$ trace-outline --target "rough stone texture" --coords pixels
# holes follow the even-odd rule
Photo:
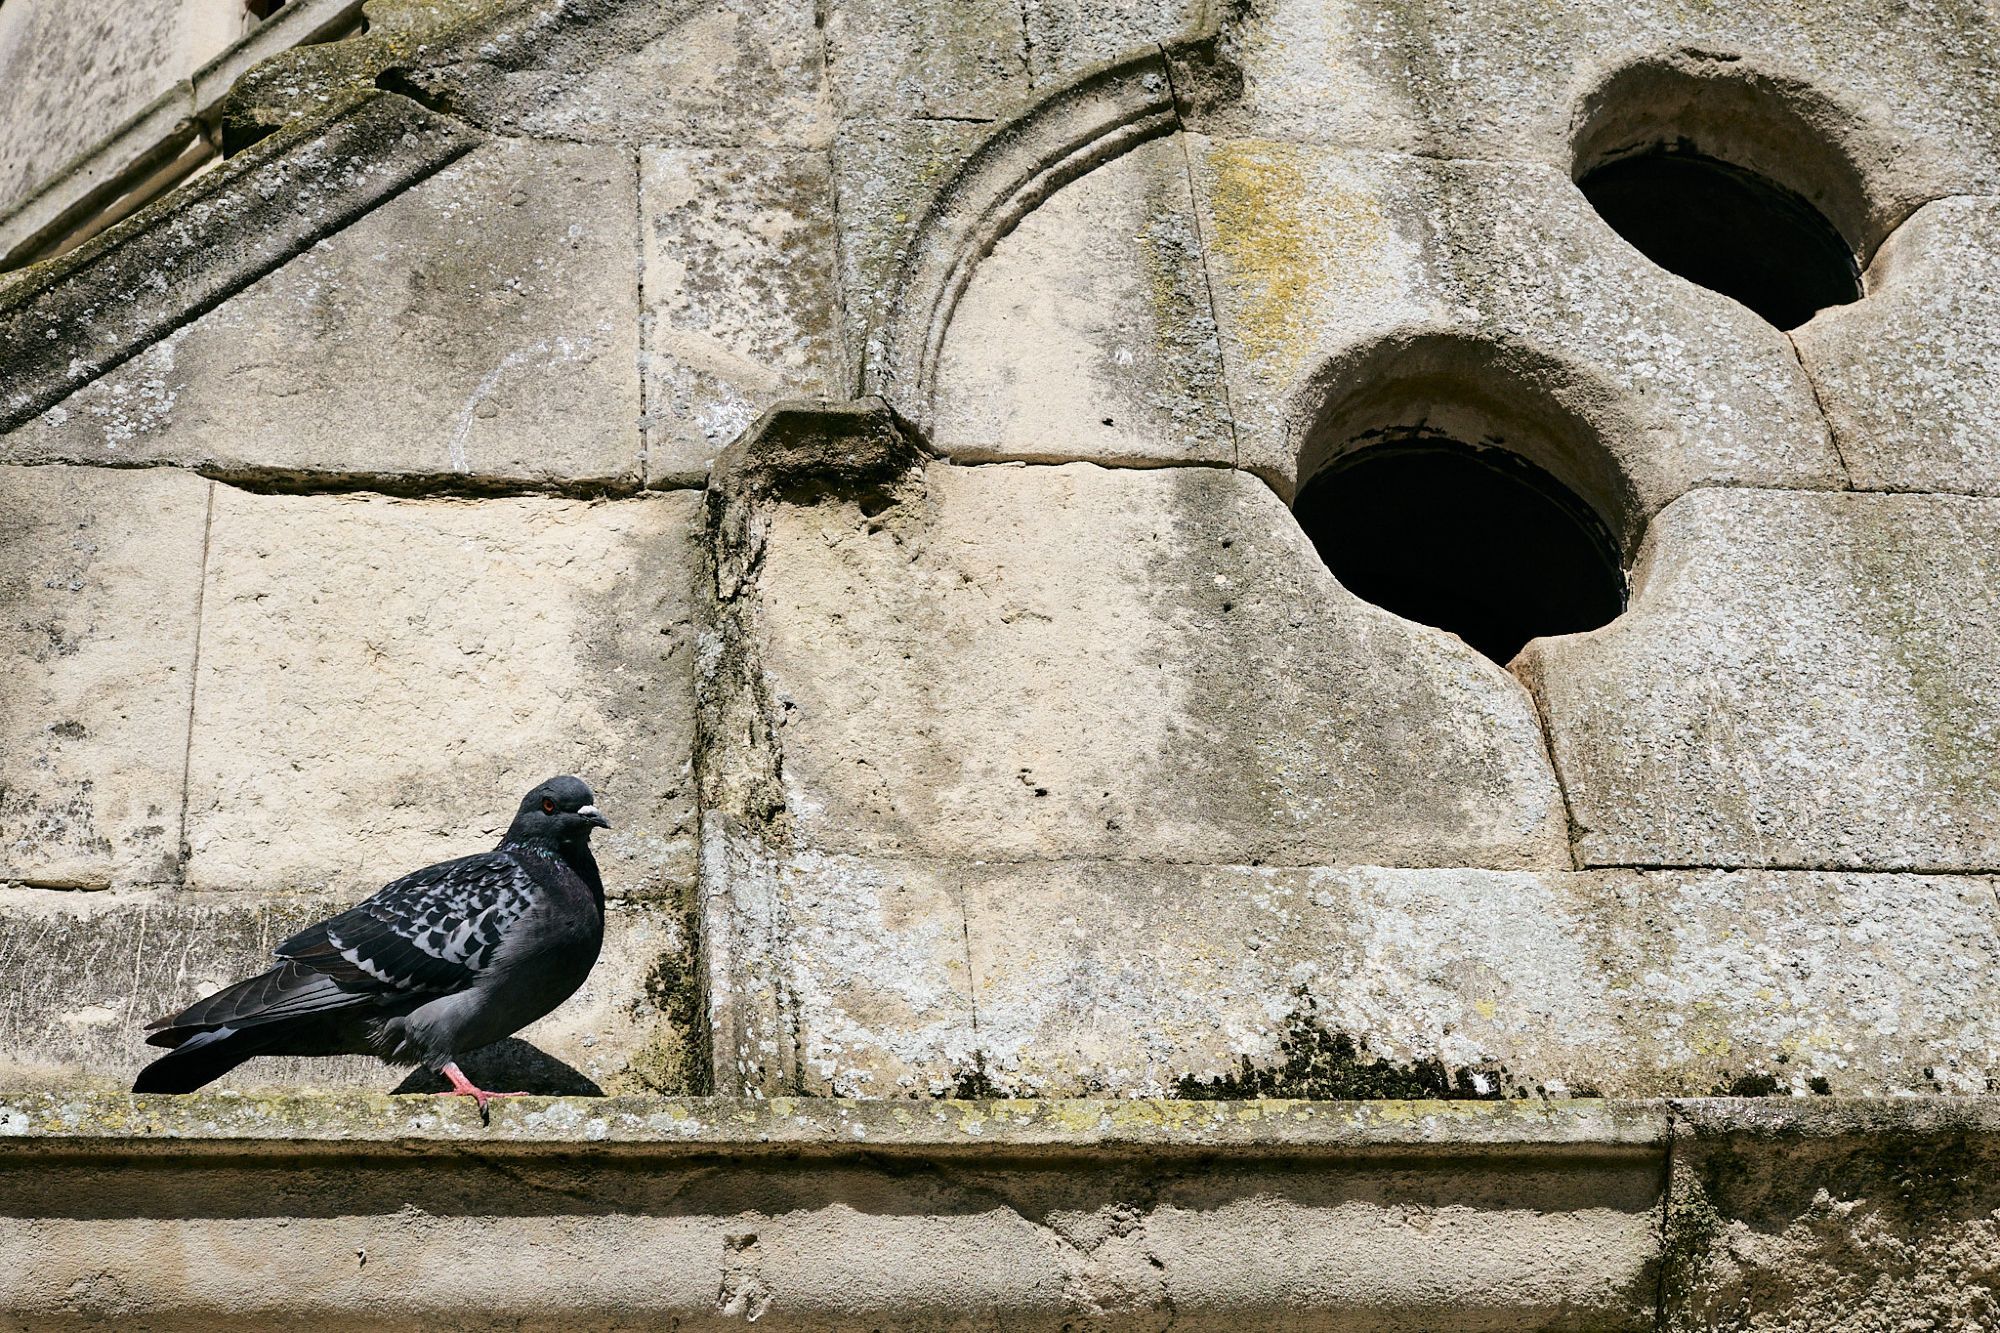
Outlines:
[[[494,1108],[494,1127],[474,1140],[471,1110],[352,1098],[342,1159],[290,1138],[331,1128],[323,1103],[305,1099],[71,1099],[0,1103],[0,1153],[33,1169],[0,1174],[0,1306],[37,1325],[67,1328],[117,1313],[159,1327],[287,1327],[388,1319],[390,1327],[474,1328],[498,1310],[530,1327],[730,1329],[750,1320],[779,1329],[880,1330],[1246,1328],[1345,1330],[1650,1328],[1655,1297],[1662,1154],[1656,1115],[1460,1114],[1444,1107],[1404,1107],[1387,1123],[1371,1107],[1203,1109],[1193,1118],[1161,1106],[958,1104],[908,1110],[791,1102],[768,1106],[641,1099],[533,1102]],[[218,1162],[183,1142],[181,1154],[91,1155],[109,1126],[207,1138],[227,1124],[235,1159]],[[319,1202],[301,1215],[275,1215],[270,1203],[297,1190]],[[475,1314],[462,1281],[466,1271],[482,1274]],[[806,1156],[773,1154],[771,1144],[803,1144]]]
[[[705,147],[751,144],[825,148],[832,131],[820,18],[815,0],[733,0],[728,3],[543,0],[499,12],[502,21],[460,32],[437,48],[420,48],[395,77],[462,118],[505,135],[636,145],[667,142]]]
[[[196,644],[209,483],[183,473],[0,467],[0,645],[4,645],[7,685],[0,693],[0,879],[89,887],[174,878],[178,871],[185,756]]]
[[[290,934],[349,905],[343,898],[276,899],[160,892],[137,896],[0,889],[0,965],[10,982],[0,1000],[0,1079],[11,1088],[96,1086],[121,1091],[159,1050],[142,1043],[145,1024],[270,965],[272,949]],[[617,903],[608,915],[604,952],[584,987],[564,1005],[514,1038],[469,1056],[465,1067],[488,1086],[556,1094],[660,1090],[661,1053],[683,1041],[670,1025],[658,975],[685,950],[677,917],[652,906]],[[408,1080],[413,1090],[443,1089],[441,1080],[362,1057],[308,1059],[264,1057],[242,1066],[215,1086],[228,1090],[280,1087],[390,1090]]]
[[[2000,502],[1973,498],[1706,490],[1689,495],[1654,519],[1627,614],[1598,632],[1531,643],[1519,670],[1542,700],[1584,864],[1669,864],[1987,870],[2000,863],[2000,655]]]
[[[1245,474],[1213,469],[1141,470],[932,466],[921,492],[885,509],[842,501],[777,507],[760,576],[762,653],[792,819],[807,843],[824,851],[997,857],[1104,856],[1170,860],[1522,865],[1568,864],[1560,807],[1529,701],[1512,680],[1453,638],[1388,616],[1343,592],[1268,487]]]
[[[827,22],[829,76],[846,117],[900,115],[921,118],[987,119],[1019,109],[1029,96],[1030,72],[1026,27],[1018,0],[966,0],[948,5],[913,5],[892,0],[829,0]]]
[[[13,429],[329,235],[470,150],[478,140],[466,126],[372,87],[315,104],[316,115],[280,130],[217,168],[188,181],[164,200],[63,255],[0,277],[0,427]]]
[[[1194,176],[1226,353],[1241,462],[1286,490],[1366,430],[1423,423],[1470,438],[1497,437],[1538,460],[1597,506],[1616,530],[1635,535],[1645,516],[1697,484],[1833,487],[1844,481],[1808,384],[1788,340],[1742,306],[1655,268],[1600,221],[1563,175],[1546,169],[1311,149],[1281,143],[1194,138]]]
[[[859,386],[863,361],[871,358],[881,329],[894,313],[886,306],[912,234],[933,198],[991,128],[984,124],[947,120],[851,120],[843,123],[833,154],[837,215],[840,220],[840,276],[846,321],[845,345],[851,359],[848,381]]]
[[[1863,489],[2000,493],[2000,283],[2000,200],[1952,199],[1928,205],[1903,225],[1877,255],[1868,275],[1866,301],[1826,311],[1795,333],[1801,357],[1812,376],[1854,484]]]
[[[730,443],[776,400],[817,395],[839,397],[846,364],[840,345],[832,181],[825,153],[753,149],[707,150],[660,149],[644,152],[642,190],[645,211],[648,378],[647,476],[652,483],[700,481],[716,451]]]
[[[224,487],[217,491],[203,609],[203,638],[189,766],[188,884],[203,889],[328,892],[355,897],[412,868],[483,848],[503,832],[521,792],[552,773],[576,772],[592,784],[615,828],[595,840],[608,891],[625,896],[676,896],[692,878],[691,669],[694,496],[679,494],[600,504],[533,498],[464,502],[252,495]]]
[[[1637,61],[1685,52],[1721,55],[1725,73],[1773,84],[1772,99],[1854,163],[1875,197],[1877,236],[1917,202],[1944,194],[1994,192],[2000,135],[2000,87],[1990,75],[1996,35],[1990,7],[1954,2],[1915,11],[1893,0],[1834,5],[1712,5],[1689,0],[1591,0],[1554,6],[1509,0],[1331,3],[1321,0],[1275,0],[1249,7],[1224,25],[1226,54],[1244,70],[1245,97],[1225,122],[1271,138],[1392,148],[1452,158],[1530,159],[1569,171],[1574,111],[1596,85]],[[1808,190],[1818,163],[1793,163]],[[1764,126],[1729,126],[1750,139]]]
[[[189,74],[215,50],[195,47],[196,33],[185,30],[182,16],[192,8],[182,0],[128,0],[115,6],[79,9],[68,0],[10,0],[0,15],[0,149],[0,215],[5,213],[64,167]]]
[[[1148,46],[1200,36],[1211,11],[1205,0],[1021,0],[1031,81],[1038,90],[1058,85],[1089,65],[1128,56]]]
[[[258,66],[214,113],[230,159],[71,254],[0,280],[0,422],[21,425],[103,376],[7,457],[188,464],[274,492],[379,485],[415,499],[245,494],[175,472],[40,472],[14,496],[10,643],[83,621],[104,637],[27,668],[0,711],[0,784],[92,781],[96,832],[28,875],[115,891],[0,893],[0,1072],[57,1088],[0,1106],[0,1323],[658,1327],[1533,1328],[1684,1327],[1992,1324],[1991,1103],[1953,1104],[1995,1074],[1995,501],[1838,489],[1992,491],[1988,233],[2000,135],[1991,6],[1327,0],[886,5],[873,0],[370,0],[368,37]],[[66,1084],[130,1075],[135,1019],[253,961],[284,920],[492,838],[521,784],[574,766],[604,790],[619,930],[593,990],[531,1039],[599,1087],[833,1093],[812,1103],[561,1101],[498,1106],[489,1132],[463,1104],[65,1096]],[[1359,434],[1416,421],[1527,450],[1599,506],[1642,562],[1632,614],[1524,657],[1521,683],[1445,637],[1359,605],[1328,577],[1282,507],[1297,480]],[[1851,309],[1787,338],[1636,257],[1571,188],[1578,167],[1666,137],[1767,171],[1823,207],[1863,259],[1921,204]],[[779,396],[863,392],[893,404],[781,407],[719,463],[700,552],[695,498],[467,500],[493,490],[591,496],[698,482],[712,452]],[[519,330],[575,342],[607,321],[605,360],[520,370],[514,403],[479,397]],[[1368,1095],[1375,1105],[931,1102],[938,1094]],[[165,837],[122,862],[103,796],[145,783],[171,794]],[[72,590],[13,552],[62,546],[79,514],[116,533]],[[1731,1106],[1602,1104],[1582,1093],[1794,1092]],[[383,1072],[262,1067],[247,1077],[383,1087]],[[1220,55],[1198,42],[1076,76],[1214,20]],[[180,863],[180,772],[192,744],[191,863]],[[446,290],[461,261],[522,286]],[[174,425],[107,440],[117,414]],[[965,467],[1010,452],[1065,466]],[[1879,1091],[1915,1109],[1825,1104]]]
[[[796,1042],[783,1081],[810,1095],[854,1097],[938,1097],[958,1091],[993,1092],[976,1084],[981,1042],[972,992],[967,925],[955,877],[900,864],[873,866],[859,860],[807,853],[788,859],[778,871],[780,945],[781,1009]]]
[[[1235,461],[1221,358],[1190,194],[1182,135],[1144,145],[1067,187],[1029,215],[984,261],[954,313],[932,391],[934,445],[955,457],[1090,458],[1111,461]]]
[[[1584,1096],[1700,1095],[1743,1088],[1794,1094],[1983,1093],[2000,1071],[1992,1062],[1999,936],[1992,880],[1849,874],[1695,871],[1566,873],[1194,866],[1079,861],[1014,864],[884,861],[800,854],[778,869],[775,944],[749,976],[777,989],[778,1028],[797,1034],[797,1072],[770,1081],[821,1095],[918,1097],[977,1090],[1016,1096]]]
[[[1700,1330],[1935,1329],[1970,1332],[2000,1323],[2000,1203],[1990,1111],[1964,1102],[1902,1102],[1883,1105],[1818,1105],[1807,1111],[1752,1103],[1686,1107],[1678,1118],[1669,1184],[1662,1328],[1684,1333]]]
[[[481,148],[316,246],[8,436],[0,448],[15,459],[179,462],[246,476],[324,472],[362,476],[449,475],[542,482],[594,479],[638,480],[639,407],[634,172],[628,153],[606,148],[502,143]]]

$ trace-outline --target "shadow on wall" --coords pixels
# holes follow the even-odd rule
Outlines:
[[[1578,187],[1608,225],[1660,267],[1740,302],[1781,330],[1796,328],[1822,309],[1862,299],[1861,265],[1885,236],[1889,223],[1874,206],[1850,144],[1861,134],[1856,120],[1809,87],[1729,56],[1684,50],[1629,65],[1584,95],[1572,125],[1572,173]]]
[[[604,1096],[603,1089],[580,1071],[523,1040],[508,1038],[459,1057],[458,1064],[469,1079],[482,1088],[504,1091],[519,1091],[541,1096]],[[435,1072],[419,1066],[392,1090],[394,1094],[440,1093],[449,1090],[445,1079]]]

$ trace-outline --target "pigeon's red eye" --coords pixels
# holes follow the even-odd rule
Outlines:
[[[555,804],[551,798],[545,797],[542,802],[542,808],[545,813],[553,814],[555,810]]]

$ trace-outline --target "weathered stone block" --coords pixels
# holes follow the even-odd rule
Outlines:
[[[1825,311],[1795,334],[1801,357],[1813,379],[1855,486],[1873,489],[1995,493],[2000,487],[2000,290],[2000,206],[1989,200],[1951,199],[1927,205],[1900,228],[1878,254],[1869,274],[1867,300]]]
[[[826,22],[829,79],[847,116],[908,116],[926,118],[988,119],[1019,110],[1030,95],[1030,69],[1023,15],[1015,0],[965,0],[949,5],[912,5],[891,0],[830,0]]]
[[[888,308],[902,258],[907,256],[914,232],[937,194],[992,126],[960,121],[870,119],[843,123],[834,152],[841,288],[845,313],[845,345],[852,362],[848,382],[861,383],[861,366],[892,312]]]
[[[797,1086],[866,1097],[984,1091],[1003,1096],[1450,1098],[1701,1096],[1721,1092],[1866,1095],[1984,1092],[1993,1077],[2000,932],[1990,879],[1844,873],[1679,871],[1572,873],[1211,866],[1075,860],[1006,864],[803,857],[785,863],[774,956],[746,982],[776,990],[777,1027],[795,1033],[808,1074]],[[715,1003],[759,1002],[762,995],[716,994]],[[971,968],[971,994],[960,996],[961,967]]]
[[[496,42],[493,27],[462,32],[397,74],[456,114],[509,137],[640,145],[825,147],[835,124],[827,98],[820,7],[814,0],[733,0],[725,5],[600,3],[545,5],[516,16]]]
[[[980,1036],[976,1021],[966,923],[953,875],[902,865],[882,866],[854,858],[804,853],[778,866],[782,979],[787,1020],[797,1042],[790,1085],[807,1094],[852,1097],[936,1097],[964,1091],[983,1092],[976,1082]]]
[[[956,457],[1235,462],[1220,347],[1212,314],[1181,135],[1143,145],[1066,187],[1027,216],[979,266],[953,315],[932,389],[933,443]]]
[[[1992,651],[2000,621],[2000,502],[1959,497],[1784,493],[1725,489],[1693,492],[1654,519],[1627,614],[1600,631],[1531,643],[1518,665],[1544,705],[1584,864],[1713,865],[1983,871],[2000,862],[2000,658]]]
[[[143,1043],[146,1024],[271,964],[271,950],[292,933],[352,904],[347,899],[296,899],[157,893],[107,895],[0,889],[0,953],[10,981],[0,999],[0,1076],[10,1086],[127,1088],[140,1067],[162,1052]],[[686,950],[677,913],[621,902],[609,911],[604,952],[584,987],[557,1010],[509,1040],[484,1049],[465,1066],[494,1078],[482,1086],[519,1087],[547,1093],[660,1091],[661,1052],[681,1045],[660,980]],[[395,1088],[411,1073],[366,1057],[260,1057],[227,1076],[217,1087]],[[418,1074],[412,1087],[442,1089],[442,1082]]]
[[[187,32],[183,21],[192,8],[178,0],[134,0],[112,8],[81,10],[63,0],[13,0],[0,15],[0,214],[4,214],[60,170],[190,73],[215,50],[194,44],[203,34]]]
[[[1788,340],[1743,306],[1659,270],[1603,225],[1563,174],[1526,165],[1453,162],[1195,137],[1194,176],[1225,347],[1241,463],[1288,490],[1357,431],[1421,424],[1516,445],[1585,496],[1630,537],[1656,508],[1702,483],[1830,488],[1844,481],[1812,392]]]
[[[1199,36],[1210,9],[1202,0],[1022,0],[1027,62],[1034,86],[1039,90],[1058,86],[1088,66],[1129,56],[1148,47]]]
[[[0,695],[0,879],[82,887],[173,879],[179,871],[184,769],[199,617],[202,559],[210,483],[182,472],[0,467],[0,644],[9,681]]]
[[[624,896],[675,895],[692,879],[692,590],[697,499],[685,493],[594,504],[538,498],[467,502],[255,495],[219,488],[211,538],[190,770],[188,882],[197,888],[356,894],[426,863],[479,850],[502,833],[522,792],[552,773],[575,772],[591,783],[615,828],[595,840],[608,890]]]
[[[1756,1103],[1698,1103],[1677,1114],[1666,1205],[1660,1327],[1676,1333],[1716,1330],[1934,1327],[1972,1330],[2000,1323],[2000,1193],[1991,1102],[1914,1100],[1779,1107]]]
[[[9,435],[0,447],[10,458],[179,462],[237,475],[328,473],[364,476],[455,475],[534,482],[638,479],[639,419],[636,200],[630,156],[605,148],[511,142],[481,148],[311,249]]]
[[[805,151],[654,149],[642,155],[642,194],[645,215],[648,378],[647,476],[654,483],[695,481],[704,475],[711,459],[774,402],[788,397],[844,396],[832,179],[825,154]]]
[[[742,1322],[827,1333],[956,1333],[1176,1327],[1200,1330],[1648,1329],[1654,1326],[1666,1117],[1661,1108],[1240,1105],[1199,1107],[1141,1102],[873,1104],[839,1100],[559,1099],[496,1104],[486,1125],[470,1106],[368,1096],[152,1098],[34,1094],[1,1100],[0,1305],[17,1322],[60,1327],[127,1319],[170,1328],[382,1323],[385,1307],[411,1324],[465,1326],[466,1272],[481,1273],[480,1303],[542,1326],[726,1328]],[[316,1205],[280,1216],[272,1203],[304,1194]]]
[[[1660,4],[1638,8],[1605,0],[1555,6],[1500,0],[1448,3],[1330,5],[1318,0],[1262,2],[1225,26],[1226,52],[1244,70],[1245,96],[1226,123],[1274,139],[1394,148],[1450,158],[1536,160],[1568,171],[1575,112],[1590,88],[1637,60],[1681,55],[1728,64],[1771,85],[1776,102],[1823,139],[1837,142],[1870,186],[1878,224],[1928,197],[1993,192],[2000,131],[2000,93],[1990,76],[1991,18],[1971,7],[1944,6],[1914,14],[1888,0],[1802,6]]]
[[[1121,470],[936,464],[899,504],[775,505],[759,579],[761,652],[791,815],[807,846],[836,853],[1412,864],[1568,865],[1562,813],[1529,700],[1513,680],[1451,636],[1407,623],[1356,600],[1336,584],[1277,497],[1250,475],[1219,469]]]

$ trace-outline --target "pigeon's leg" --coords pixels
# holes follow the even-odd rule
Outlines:
[[[452,1085],[450,1092],[438,1094],[447,1096],[466,1095],[474,1098],[483,1118],[486,1114],[488,1101],[495,1098],[521,1097],[529,1094],[522,1092],[490,1092],[476,1087],[464,1074],[454,1061],[443,1064],[441,1071]]]

